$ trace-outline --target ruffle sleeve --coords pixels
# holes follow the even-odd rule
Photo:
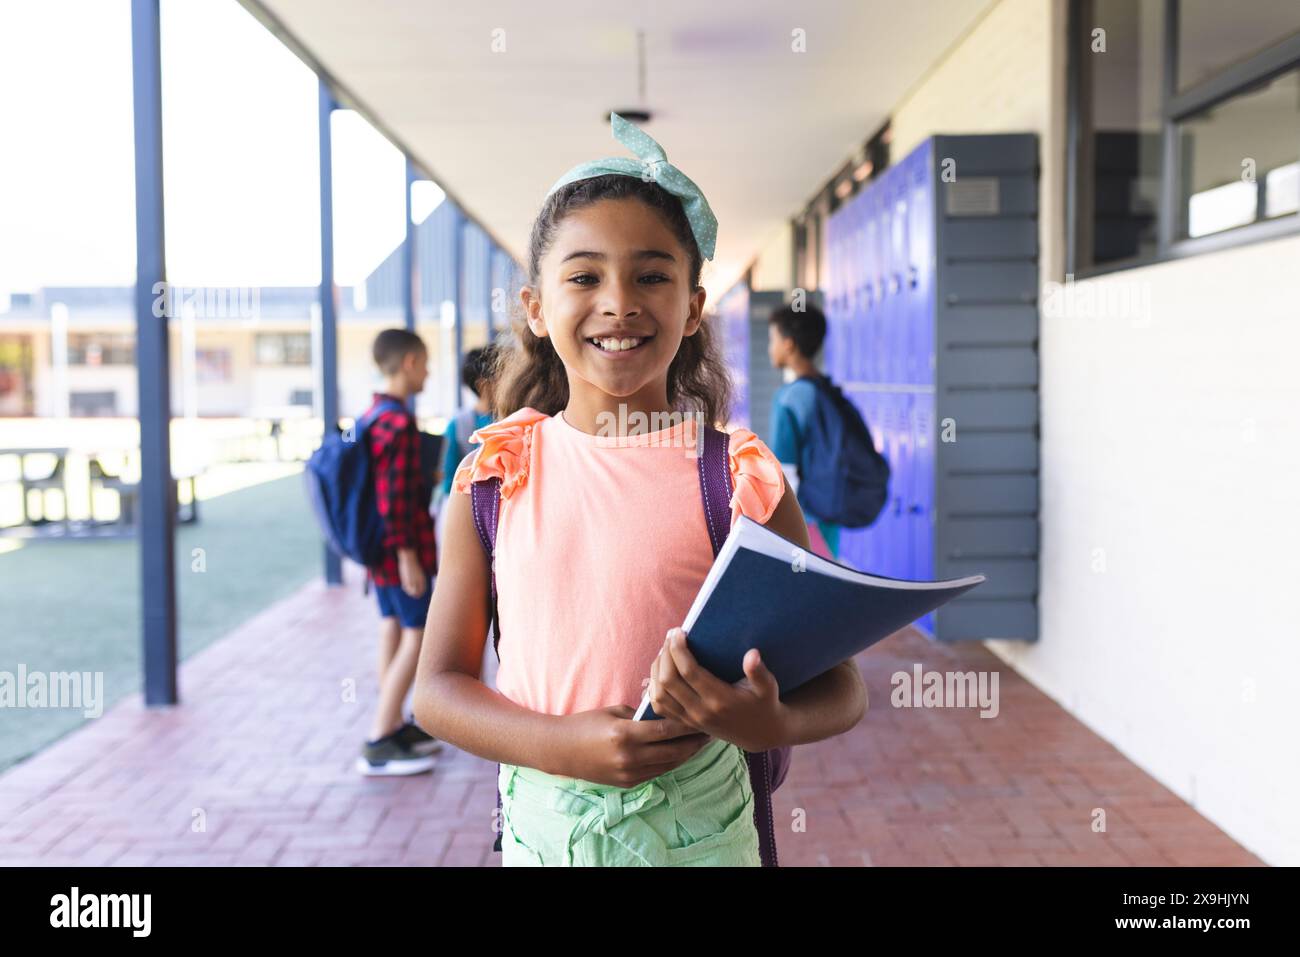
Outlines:
[[[782,468],[774,453],[750,429],[738,428],[730,433],[728,455],[734,489],[730,504],[732,525],[742,514],[764,525],[772,515],[784,492],[784,484]]]
[[[533,428],[538,421],[547,418],[545,414],[526,406],[505,418],[476,430],[468,438],[469,443],[481,446],[467,457],[456,470],[452,486],[453,492],[469,493],[472,482],[495,477],[501,479],[501,497],[506,499],[527,480],[531,449]]]

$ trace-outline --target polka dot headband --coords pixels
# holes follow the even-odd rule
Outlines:
[[[614,174],[632,176],[647,182],[653,181],[679,198],[703,258],[710,261],[714,254],[717,230],[717,221],[705,197],[693,181],[667,160],[664,150],[654,139],[631,122],[615,113],[611,113],[611,126],[614,137],[633,152],[638,158],[610,157],[583,163],[571,169],[552,186],[547,195],[571,182],[603,175]]]

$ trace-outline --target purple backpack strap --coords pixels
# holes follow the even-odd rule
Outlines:
[[[474,524],[490,564],[492,621],[494,637],[494,650],[499,658],[500,627],[497,611],[497,595],[495,577],[495,545],[500,507],[500,479],[495,477],[471,483],[471,505]],[[501,797],[498,786],[496,802],[497,814],[493,824],[496,834],[493,850],[500,853],[502,837]]]
[[[728,454],[730,435],[706,426],[702,434],[702,449],[698,459],[702,498],[711,542],[716,556],[729,534],[731,523],[730,500],[734,492]],[[755,820],[759,837],[761,862],[764,867],[778,867],[772,796],[773,791],[784,779],[791,757],[790,748],[786,747],[762,752],[745,752],[755,804]]]
[[[492,620],[494,635],[494,650],[499,655],[500,632],[496,606],[495,557],[495,545],[500,507],[500,478],[493,477],[471,483],[471,504],[474,524],[490,564],[491,595],[492,601]]]

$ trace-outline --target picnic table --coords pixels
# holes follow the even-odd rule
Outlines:
[[[101,459],[116,453],[119,458],[125,459],[124,450],[101,450],[88,454],[89,482],[87,488],[87,520],[71,522],[68,515],[67,462],[71,449],[64,447],[31,447],[27,448],[0,448],[0,457],[11,456],[18,459],[17,481],[20,486],[20,527],[48,523],[45,495],[52,490],[57,490],[63,498],[63,517],[59,522],[66,534],[73,534],[73,526],[91,529],[105,525],[133,526],[139,494],[138,481],[132,481],[105,469]],[[196,481],[206,470],[200,466],[174,464],[170,495],[180,523],[189,524],[197,522],[199,517]],[[119,515],[116,520],[105,522],[97,520],[94,511],[94,495],[96,488],[111,489],[117,493],[120,504]],[[39,491],[42,509],[39,518],[31,514],[28,507],[29,491]],[[33,470],[28,460],[33,457],[53,457],[53,466],[47,470]],[[187,486],[189,501],[182,504],[179,493],[182,485]]]
[[[126,480],[120,475],[109,473],[102,467],[101,453],[92,457],[90,466],[92,484],[91,499],[93,504],[93,489],[95,485],[115,491],[119,497],[120,507],[118,522],[125,525],[134,525],[136,508],[139,496],[139,483]],[[177,521],[183,524],[194,524],[199,518],[196,479],[203,474],[204,468],[193,466],[178,467],[174,465],[170,491],[173,507],[176,511]],[[189,494],[189,503],[182,503],[179,495],[180,485],[187,485]]]
[[[64,498],[64,527],[68,524],[67,511],[67,495],[65,481],[66,459],[69,449],[65,447],[32,447],[28,448],[0,448],[0,456],[16,456],[18,460],[18,480],[21,490],[21,525],[32,524],[32,518],[28,510],[28,491],[39,490],[41,499],[41,518],[45,520],[46,512],[44,504],[46,491],[57,489]],[[55,462],[50,471],[31,475],[28,460],[31,456],[54,456]]]

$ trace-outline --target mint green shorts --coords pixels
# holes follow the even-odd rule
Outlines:
[[[515,765],[502,765],[498,774],[502,806],[502,866],[760,866],[759,843],[754,817],[754,798],[743,751],[726,741],[714,739],[683,765],[652,780],[628,789],[551,775]]]

